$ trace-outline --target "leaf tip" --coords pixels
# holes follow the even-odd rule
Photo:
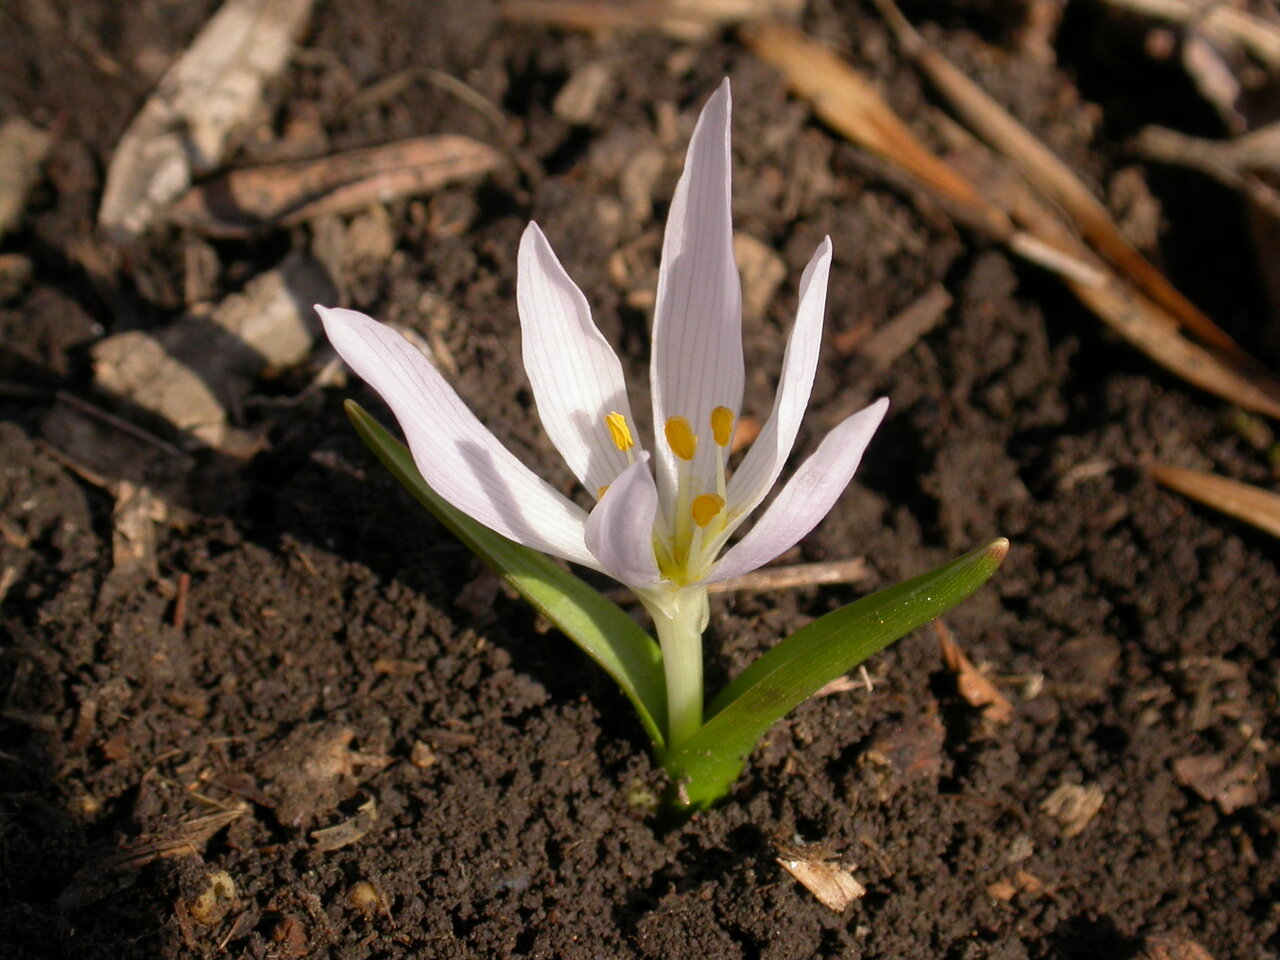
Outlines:
[[[1007,538],[1001,537],[991,542],[987,548],[987,555],[998,565],[1003,562],[1010,548],[1010,542]]]
[[[369,416],[359,403],[352,399],[347,398],[343,402],[343,409],[348,418],[353,424],[365,419]]]

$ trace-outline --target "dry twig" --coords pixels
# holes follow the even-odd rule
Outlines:
[[[1194,27],[1207,38],[1227,47],[1243,49],[1273,71],[1280,71],[1280,26],[1228,3],[1207,3],[1202,0],[1103,0],[1112,6],[1161,20]]]
[[[1280,172],[1280,123],[1272,123],[1231,140],[1219,141],[1189,136],[1163,127],[1151,126],[1141,130],[1132,145],[1135,152],[1148,159],[1198,170],[1230,188],[1239,191],[1271,217],[1280,220],[1280,192],[1256,175],[1254,171]]]
[[[265,84],[285,67],[295,38],[305,26],[312,0],[226,0],[161,82],[118,143],[108,173],[99,215],[100,226],[124,237],[140,234],[150,226],[159,213],[188,187],[194,177],[219,167],[233,136],[253,115],[259,105]]]
[[[242,236],[267,226],[291,226],[327,214],[345,214],[401,197],[427,193],[453,182],[479,177],[496,169],[503,163],[502,153],[487,145],[457,134],[410,139],[377,147],[350,151],[317,159],[234,170],[187,192],[169,211],[169,219],[188,228],[216,236]]]

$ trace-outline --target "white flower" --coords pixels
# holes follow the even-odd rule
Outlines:
[[[771,489],[791,452],[810,393],[819,351],[831,252],[830,238],[824,240],[801,277],[797,317],[788,343],[772,413],[736,471],[725,470],[744,390],[739,274],[733,257],[730,197],[730,93],[727,79],[709,101],[697,123],[666,227],[652,336],[651,387],[656,438],[647,450],[637,437],[619,360],[592,321],[587,300],[567,275],[537,224],[528,224],[519,249],[517,295],[525,364],[542,423],[566,462],[596,503],[589,513],[530,471],[470,411],[434,366],[394,330],[352,310],[318,307],[329,338],[346,362],[384,398],[402,427],[416,464],[430,487],[454,506],[495,531],[529,547],[605,573],[634,589],[650,607],[669,610],[683,591],[750,572],[794,545],[827,513],[848,483],[889,404],[882,399],[833,428],[740,541],[726,548],[730,538]]]

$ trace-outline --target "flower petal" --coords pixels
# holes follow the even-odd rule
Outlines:
[[[797,315],[786,349],[773,409],[766,423],[727,485],[726,501],[732,527],[736,527],[763,499],[778,478],[793,447],[809,398],[821,345],[827,285],[832,253],[830,238],[826,237],[802,274]]]
[[[495,531],[531,548],[596,569],[600,568],[584,543],[586,513],[540,478],[512,455],[466,406],[432,363],[395,330],[355,311],[317,306],[328,338],[347,364],[383,397],[400,424],[417,467],[429,485],[449,503]]]
[[[530,222],[521,240],[518,261],[517,299],[522,331],[524,365],[533,388],[535,401],[543,427],[583,486],[594,494],[599,488],[609,485],[629,465],[628,455],[612,440],[605,417],[618,412],[635,431],[621,365],[615,353],[593,323],[588,302],[564,270],[539,226]]]
[[[652,338],[651,375],[655,432],[659,439],[669,418],[683,416],[700,439],[691,472],[697,492],[715,491],[715,446],[711,439],[710,415],[716,406],[727,406],[736,418],[741,406],[744,377],[741,331],[741,288],[733,253],[731,216],[730,91],[727,79],[709,100],[694,129],[683,173],[671,204],[661,258]],[[674,509],[678,461],[661,438],[655,443],[657,484],[665,512]]]
[[[705,582],[717,582],[736,577],[755,569],[787,550],[804,536],[828,513],[854,474],[868,443],[888,410],[888,399],[882,398],[838,425],[827,435],[814,453],[803,463],[748,533],[723,556]]]
[[[640,589],[656,585],[661,577],[657,565],[654,547],[654,525],[658,503],[658,495],[649,464],[649,453],[643,453],[629,467],[620,474],[591,512],[586,522],[586,545],[599,562],[599,568],[622,583]]]

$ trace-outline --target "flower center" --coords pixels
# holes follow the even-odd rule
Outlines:
[[[699,439],[687,418],[680,416],[669,418],[664,427],[665,439],[677,461],[676,493],[670,537],[655,531],[655,547],[659,568],[665,577],[680,585],[696,581],[704,575],[720,545],[719,535],[726,526],[726,461],[734,425],[734,415],[730,408],[718,405],[711,413],[708,425],[715,445],[714,489],[696,489],[695,485],[706,483],[706,478],[695,479],[693,467]]]
[[[654,526],[654,548],[659,570],[665,578],[680,586],[695,582],[703,576],[721,545],[729,518],[726,506],[726,464],[735,424],[732,409],[718,405],[710,414],[708,426],[715,446],[713,479],[694,477],[694,461],[698,451],[699,439],[688,419],[682,416],[669,417],[664,426],[663,436],[677,462],[676,491],[674,510]],[[618,450],[627,454],[628,461],[634,463],[634,436],[625,415],[612,410],[603,418],[611,440]],[[602,500],[609,488],[607,484],[595,490],[596,500]],[[709,485],[713,489],[695,489]]]

